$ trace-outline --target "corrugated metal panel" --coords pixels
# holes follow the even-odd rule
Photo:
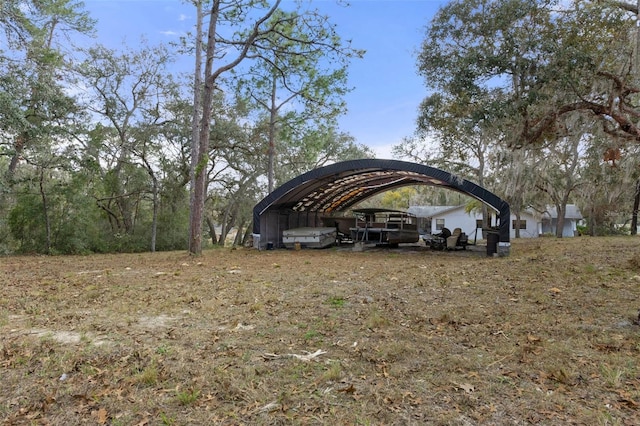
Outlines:
[[[500,225],[501,241],[509,242],[509,205],[491,192],[471,182],[439,169],[419,164],[396,160],[363,159],[347,161],[312,170],[289,181],[272,192],[254,207],[254,234],[260,234],[261,218],[267,211],[278,212],[282,214],[309,212],[327,214],[343,211],[360,202],[376,194],[407,185],[428,185],[437,186],[464,193],[485,203],[500,212],[500,216],[506,218]],[[270,224],[266,218],[275,216],[266,214],[264,226],[272,228],[277,224]]]

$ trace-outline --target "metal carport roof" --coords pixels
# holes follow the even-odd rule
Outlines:
[[[420,164],[396,160],[370,159],[360,159],[336,163],[310,171],[292,179],[269,194],[253,208],[253,234],[264,234],[267,230],[270,238],[280,240],[282,230],[291,224],[291,220],[283,221],[282,216],[295,216],[297,226],[315,226],[319,215],[347,210],[355,204],[381,192],[408,185],[429,185],[442,187],[466,194],[490,206],[499,213],[499,242],[508,247],[510,214],[509,205],[493,193],[471,182],[439,169]],[[277,228],[276,234],[272,228]]]

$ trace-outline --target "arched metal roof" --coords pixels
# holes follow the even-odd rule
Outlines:
[[[499,228],[500,242],[509,242],[509,205],[493,193],[471,182],[439,169],[420,164],[396,160],[367,159],[340,162],[310,171],[292,179],[269,194],[253,208],[253,234],[261,234],[261,216],[270,211],[306,213],[307,214],[320,212],[326,214],[346,210],[355,204],[381,192],[408,185],[429,185],[442,187],[464,193],[484,203],[498,211],[500,223]]]

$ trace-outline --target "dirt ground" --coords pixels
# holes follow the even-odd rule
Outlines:
[[[483,251],[435,252],[423,247],[353,251],[347,248],[259,251],[251,249],[215,249],[193,258],[183,252],[67,257],[0,257],[0,417],[5,424],[213,425],[322,425],[483,425],[543,424],[640,425],[640,237],[597,238],[580,237],[560,240],[549,238],[512,242],[511,257],[489,259]]]

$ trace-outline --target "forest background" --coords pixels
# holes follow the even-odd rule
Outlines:
[[[345,95],[351,91],[347,68],[366,53],[341,37],[338,28],[310,2],[226,1],[188,1],[198,18],[196,27],[178,43],[152,45],[144,42],[118,49],[75,41],[94,33],[95,22],[80,2],[69,0],[5,0],[0,10],[0,254],[121,252],[185,250],[198,254],[206,246],[224,243],[233,231],[235,245],[249,240],[253,206],[275,187],[308,170],[337,161],[373,156],[373,151],[339,128],[337,119],[346,113]],[[542,212],[549,204],[556,207],[562,219],[566,204],[577,203],[587,220],[584,232],[596,235],[636,231],[640,186],[638,143],[640,139],[638,4],[610,1],[471,1],[452,1],[441,7],[424,29],[424,40],[417,54],[417,73],[425,80],[425,98],[417,112],[415,132],[393,148],[394,156],[442,168],[486,187],[508,201],[516,215],[528,207]],[[472,203],[456,195],[426,187],[409,187],[384,194],[372,202],[397,209],[415,205]],[[172,62],[185,54],[193,59],[193,73],[172,74]]]

